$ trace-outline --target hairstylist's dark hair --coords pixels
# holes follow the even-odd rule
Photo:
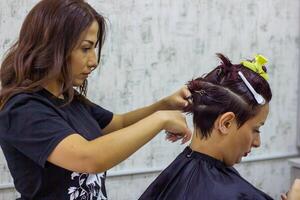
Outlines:
[[[61,92],[65,94],[69,102],[74,98],[74,92],[72,82],[70,62],[70,56],[72,51],[76,46],[82,33],[91,25],[94,20],[98,21],[99,27],[97,46],[99,46],[98,51],[98,63],[99,65],[101,51],[105,36],[105,19],[98,13],[87,3],[83,0],[42,0],[29,12],[23,24],[17,41],[9,50],[1,65],[0,74],[1,84],[2,88],[0,92],[0,107],[2,107],[12,95],[22,92],[32,92],[40,90],[42,85],[44,85],[47,81],[58,77],[62,83],[63,87]],[[79,88],[79,94],[85,97],[87,90],[87,80]]]
[[[252,94],[238,74],[240,70],[259,95],[262,95],[267,103],[271,100],[272,96],[270,87],[267,81],[257,73],[245,67],[241,64],[232,64],[228,58],[221,54],[216,54],[221,60],[221,64],[206,75],[190,81],[187,85],[192,94],[192,98],[193,104],[187,107],[186,111],[193,114],[193,120],[194,124],[201,132],[201,138],[209,138],[214,123],[218,116],[227,112],[232,112],[236,115],[236,119],[239,127],[248,120],[257,114],[261,105],[258,104]]]

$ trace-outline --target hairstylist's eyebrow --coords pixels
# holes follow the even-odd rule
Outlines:
[[[83,42],[87,42],[91,45],[94,46],[94,42],[89,40],[83,40]]]

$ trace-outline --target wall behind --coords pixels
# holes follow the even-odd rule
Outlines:
[[[275,198],[289,187],[289,168],[285,159],[297,155],[296,141],[297,125],[297,118],[299,51],[299,22],[300,2],[296,0],[267,0],[263,1],[255,0],[146,0],[89,0],[108,20],[108,31],[102,57],[101,67],[94,72],[89,83],[89,97],[96,102],[116,113],[125,112],[138,107],[146,105],[168,95],[180,87],[192,78],[201,75],[210,70],[218,64],[215,53],[220,52],[225,54],[234,62],[238,62],[242,59],[251,58],[256,53],[263,53],[269,60],[268,69],[274,97],[271,103],[271,111],[267,123],[262,129],[262,147],[253,152],[248,161],[238,166],[239,171],[251,182],[267,192]],[[107,182],[110,199],[117,200],[131,200],[136,199],[157,175],[158,171],[166,167],[184,147],[177,144],[170,144],[164,140],[164,134],[162,133],[152,141],[124,162],[109,171],[110,177]],[[16,38],[25,15],[38,0],[14,0],[8,1],[0,0],[0,55],[2,56]],[[0,158],[0,187],[9,188],[0,190],[0,199],[12,199],[16,193],[10,188],[12,181],[6,166],[5,160],[1,153]]]

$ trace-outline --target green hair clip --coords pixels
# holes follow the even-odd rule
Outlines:
[[[263,70],[263,66],[268,62],[267,58],[263,57],[265,56],[260,55],[256,55],[255,58],[255,60],[251,62],[249,61],[244,61],[243,60],[242,65],[257,73],[261,76],[266,80],[270,79],[269,78],[268,74]]]

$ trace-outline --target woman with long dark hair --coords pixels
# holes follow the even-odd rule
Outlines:
[[[89,101],[86,96],[87,90],[87,78],[98,65],[105,36],[105,19],[83,0],[41,0],[28,14],[23,24],[17,41],[9,50],[1,66],[0,75],[1,81],[0,102],[0,144],[3,151],[17,191],[21,194],[20,199],[49,200],[107,199],[105,187],[105,171],[109,169],[126,159],[163,129],[171,133],[167,138],[173,141],[181,138],[183,143],[190,139],[191,134],[186,124],[185,118],[178,110],[183,109],[188,103],[186,97],[190,96],[189,90],[185,87],[173,94],[149,106],[123,114],[115,114]]]
[[[260,146],[260,127],[264,125],[269,112],[269,103],[272,97],[271,90],[267,81],[268,77],[265,66],[266,60],[263,56],[258,56],[251,62],[246,60],[240,64],[232,64],[223,54],[217,54],[222,63],[206,75],[190,81],[187,85],[191,93],[191,104],[186,108],[186,112],[193,114],[194,133],[191,143],[157,178],[148,188],[140,198],[140,200],[146,200],[150,199],[161,200],[227,200],[269,200],[273,198],[253,186],[243,178],[240,175],[232,166],[250,153],[252,148],[256,148]]]

